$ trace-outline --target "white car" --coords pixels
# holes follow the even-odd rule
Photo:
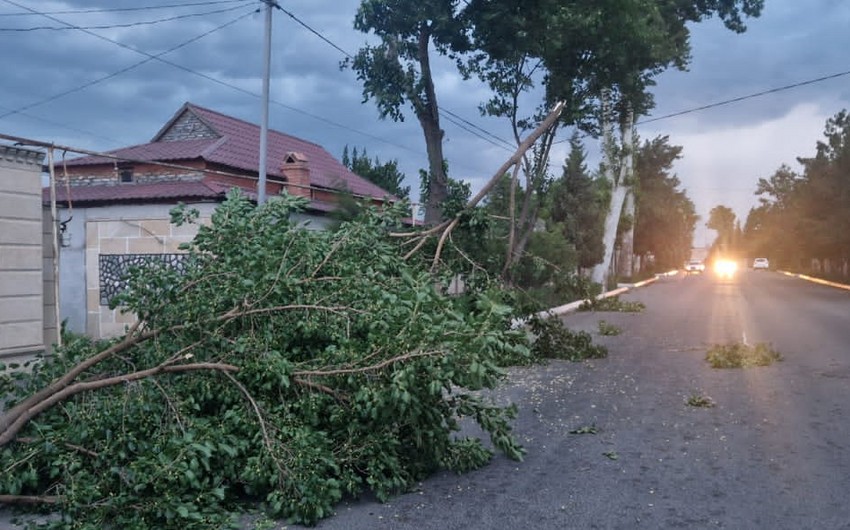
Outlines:
[[[767,258],[755,258],[752,266],[753,270],[769,270],[769,262]]]
[[[705,264],[700,260],[689,260],[685,265],[685,270],[686,274],[696,273],[700,273],[704,272],[705,268]]]

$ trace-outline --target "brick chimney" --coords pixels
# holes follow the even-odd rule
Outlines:
[[[303,153],[295,152],[290,152],[286,154],[281,170],[286,180],[285,190],[291,195],[302,196],[302,197],[311,198],[310,179],[310,174],[307,157]]]

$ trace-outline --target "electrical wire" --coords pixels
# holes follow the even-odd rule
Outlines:
[[[101,8],[74,10],[48,11],[35,13],[31,12],[23,13],[0,13],[0,17],[40,16],[47,15],[83,14],[100,13],[125,12],[157,10],[161,9],[205,6],[235,3],[243,3],[254,0],[214,0],[210,1],[176,4],[169,4],[149,6],[142,6],[122,8]]]
[[[273,6],[287,15],[297,23],[322,40],[329,45],[337,50],[350,59],[354,58],[351,54],[327,38],[322,34],[301,20],[291,12],[274,2]]]
[[[106,141],[112,144],[119,145],[115,138],[109,138],[87,130],[67,125],[21,111],[16,111],[0,105],[0,111],[11,111],[12,114],[16,114],[27,118],[72,131],[83,134],[90,137]]]
[[[81,31],[125,48],[147,56],[147,58],[119,70],[43,99],[23,106],[0,115],[0,119],[16,114],[26,110],[46,104],[73,93],[78,92],[129,71],[154,60],[162,61],[161,56],[175,51],[238,22],[257,12],[253,7],[250,12],[245,13],[229,21],[157,54],[147,54],[108,38],[103,37],[88,30]],[[4,1],[28,9],[15,3],[11,0]],[[69,24],[57,19],[53,19],[61,23]]]
[[[721,101],[708,104],[640,121],[635,124],[640,125],[680,116],[700,111],[714,108],[751,99],[800,87],[814,84],[833,79],[845,76],[850,75],[850,71],[845,71],[828,75],[795,83],[773,88],[750,94]]]
[[[440,107],[440,112],[444,112],[471,127],[477,130],[504,145],[494,144],[504,149],[506,145],[509,151],[513,151],[516,149],[516,145],[494,134],[487,130],[482,128],[451,111]]]
[[[0,27],[0,32],[27,32],[47,30],[54,31],[81,29],[89,30],[96,29],[100,30],[105,29],[128,28],[140,26],[152,25],[179,20],[218,14],[235,11],[245,7],[242,5],[227,8],[204,12],[179,15],[147,21],[141,21],[128,23],[70,27],[68,26],[40,26],[20,28],[16,28]]]
[[[685,115],[701,111],[719,107],[793,89],[826,81],[845,76],[850,75],[850,70],[840,72],[768,89],[746,95],[719,101],[671,113],[656,117],[651,117],[636,122],[635,126],[642,125]],[[578,138],[586,138],[592,135],[588,133],[581,133]],[[568,142],[570,139],[564,139],[553,142],[557,144]]]
[[[447,109],[441,107],[437,110],[449,121],[458,127],[475,136],[495,146],[510,152],[512,152],[516,149],[515,145],[478,126],[466,119]],[[349,52],[342,48],[288,10],[273,2],[273,6],[287,15],[297,23],[314,35],[350,59],[355,58]],[[485,136],[475,131],[482,131]],[[501,143],[497,143],[490,139],[491,138]]]

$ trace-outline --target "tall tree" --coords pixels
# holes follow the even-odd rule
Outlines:
[[[372,159],[368,156],[366,148],[359,152],[355,146],[350,152],[347,145],[343,149],[342,161],[345,166],[354,173],[366,179],[399,198],[405,199],[409,197],[410,187],[402,185],[406,177],[398,168],[398,160],[393,160],[382,163],[378,157]]]
[[[690,255],[694,231],[697,219],[694,204],[680,187],[680,181],[672,172],[674,162],[681,157],[682,147],[669,144],[669,136],[660,136],[643,143],[637,153],[635,171],[638,182],[635,228],[635,252],[645,263],[650,255],[654,257],[656,267],[666,269],[679,267]]]
[[[423,131],[428,158],[427,195],[424,199],[426,224],[440,221],[442,204],[448,196],[448,181],[444,166],[443,143],[444,132],[441,128],[439,110],[430,57],[432,47],[440,54],[449,55],[465,51],[468,47],[465,17],[459,16],[458,0],[362,0],[354,21],[354,28],[365,33],[373,33],[380,38],[380,44],[363,46],[347,64],[353,68],[363,85],[364,101],[374,99],[381,117],[400,121],[404,119],[403,106],[410,105]]]
[[[554,182],[547,201],[547,208],[551,220],[561,225],[564,238],[575,249],[577,261],[576,265],[580,269],[588,269],[603,259],[602,235],[607,191],[599,180],[593,178],[586,165],[586,153],[578,132],[574,132],[570,140],[571,149],[563,168],[561,177]]]
[[[734,235],[736,219],[736,215],[732,209],[723,205],[717,205],[710,210],[706,227],[717,232],[717,236],[713,246],[721,250],[731,250]]]

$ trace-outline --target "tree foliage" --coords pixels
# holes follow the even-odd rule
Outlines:
[[[427,270],[401,258],[397,242],[386,235],[402,210],[379,214],[371,210],[334,232],[304,230],[289,222],[289,214],[303,205],[303,199],[285,196],[258,207],[232,193],[190,245],[187,266],[181,274],[162,265],[137,269],[131,274],[129,291],[116,302],[141,318],[124,336],[102,343],[74,339],[57,354],[32,366],[32,372],[2,372],[0,409],[0,493],[21,500],[48,502],[62,514],[48,528],[203,529],[222,527],[244,500],[263,502],[270,515],[311,524],[329,515],[340,498],[369,490],[382,499],[404,490],[439,468],[466,470],[485,464],[491,453],[477,440],[456,437],[461,422],[473,421],[489,434],[494,446],[512,458],[521,459],[522,450],[509,433],[513,408],[494,405],[479,390],[495,387],[504,376],[497,366],[500,358],[528,356],[525,334],[510,330],[511,310],[496,296],[481,292],[454,298],[440,294]],[[176,222],[190,221],[196,214],[183,208],[174,212]]]
[[[744,235],[751,255],[767,257],[778,266],[794,268],[816,268],[815,273],[846,276],[850,273],[850,219],[846,214],[850,207],[850,113],[843,109],[826,121],[822,140],[816,142],[816,155],[810,158],[798,158],[803,170],[799,173],[784,164],[769,178],[759,180],[756,194],[760,196],[761,205],[751,210],[744,226]]]
[[[736,215],[732,209],[723,205],[717,205],[710,210],[708,220],[705,227],[717,231],[717,237],[713,245],[722,249],[728,249],[732,246],[735,234],[736,220]]]
[[[442,129],[430,53],[451,57],[465,76],[476,75],[487,83],[495,94],[483,107],[487,113],[509,117],[515,126],[528,128],[543,118],[540,109],[550,107],[555,101],[566,101],[569,111],[562,114],[565,123],[589,123],[601,90],[608,90],[620,105],[618,111],[641,114],[652,105],[646,89],[658,73],[671,66],[685,68],[689,58],[689,24],[717,14],[731,30],[744,31],[743,17],[759,16],[764,0],[573,0],[567,3],[559,0],[423,0],[415,3],[404,0],[362,0],[354,24],[356,29],[378,36],[380,43],[363,47],[348,64],[354,69],[363,85],[364,100],[374,99],[381,116],[399,120],[404,118],[403,107],[410,106],[420,123],[425,139],[432,182],[426,208],[426,222],[437,222],[448,185],[443,168]],[[545,85],[543,104],[523,117],[518,110],[518,96],[532,87],[536,70]],[[527,163],[529,192],[540,174]],[[534,193],[526,193],[526,201],[533,202]]]
[[[656,267],[666,270],[679,267],[689,258],[697,216],[694,205],[684,190],[680,189],[681,181],[672,173],[672,165],[681,155],[682,147],[669,145],[669,137],[662,136],[644,142],[637,153],[635,170],[638,183],[635,228],[635,253],[646,257],[653,255]]]
[[[565,241],[576,251],[576,268],[587,269],[602,261],[603,254],[602,241],[603,225],[608,192],[603,182],[590,174],[586,165],[586,153],[577,131],[570,139],[571,149],[563,167],[561,177],[554,182],[549,197],[548,212],[552,220],[560,225]]]
[[[347,64],[352,67],[363,85],[364,101],[374,100],[382,117],[399,121],[404,119],[403,106],[410,105],[423,130],[428,155],[429,195],[423,198],[426,204],[425,222],[434,223],[442,218],[441,206],[448,194],[448,182],[445,170],[442,144],[444,132],[441,128],[439,109],[430,56],[432,46],[440,55],[459,53],[467,50],[468,42],[465,18],[457,16],[459,0],[423,0],[416,2],[405,0],[362,0],[354,21],[354,29],[376,35],[380,40],[379,44],[363,46]]]
[[[398,168],[398,160],[393,160],[382,163],[378,157],[372,159],[368,156],[366,148],[359,152],[355,146],[350,153],[346,144],[343,151],[342,161],[345,166],[354,173],[377,185],[388,192],[401,199],[409,199],[410,186],[404,186],[405,176]]]

